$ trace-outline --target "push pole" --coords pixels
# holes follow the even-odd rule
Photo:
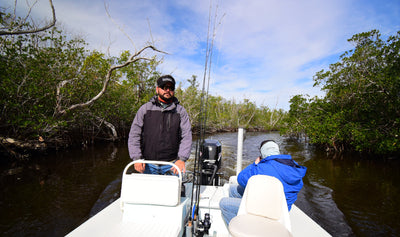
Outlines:
[[[236,173],[236,177],[241,172],[242,168],[242,163],[243,147],[244,133],[244,129],[242,128],[238,128],[238,135],[237,152],[237,156]]]

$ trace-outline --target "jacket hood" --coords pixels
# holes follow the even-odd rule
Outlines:
[[[290,155],[272,155],[267,157],[262,160],[257,164],[253,163],[248,166],[243,170],[239,174],[237,178],[238,183],[243,187],[246,187],[248,181],[251,176],[256,175],[266,175],[273,176],[277,178],[281,181],[283,185],[287,203],[289,212],[292,204],[297,200],[297,195],[303,186],[302,178],[305,176],[307,168],[303,166],[298,165],[294,160],[292,160]]]
[[[285,171],[283,172],[278,172],[283,181],[284,181],[288,184],[293,185],[299,184],[303,180],[301,179],[305,176],[307,169],[307,168],[298,164],[297,162],[292,159],[290,155],[272,155],[267,157],[260,161],[260,163],[267,163],[273,167],[276,171]]]

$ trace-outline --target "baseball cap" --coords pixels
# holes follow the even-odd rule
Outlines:
[[[166,83],[170,82],[175,89],[175,79],[170,75],[164,75],[157,79],[157,86],[159,87],[163,87]]]

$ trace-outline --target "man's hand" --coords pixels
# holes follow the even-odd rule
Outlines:
[[[263,158],[259,157],[255,160],[255,164],[258,164],[262,159]]]
[[[175,163],[175,165],[177,165],[181,172],[184,173],[186,172],[185,163],[185,162],[181,160],[177,160]],[[172,170],[174,174],[178,174],[178,172],[174,166],[170,169]]]
[[[135,170],[141,173],[143,173],[145,169],[145,163],[135,163],[134,166]]]

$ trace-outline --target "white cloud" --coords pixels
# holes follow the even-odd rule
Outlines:
[[[396,0],[377,1],[333,0],[322,1],[318,0],[290,1],[272,0],[233,0],[227,1],[213,0],[211,19],[217,18],[217,29],[213,54],[211,93],[239,101],[246,97],[260,105],[289,109],[288,102],[291,96],[298,94],[323,95],[319,88],[312,88],[312,77],[318,71],[325,68],[331,63],[337,62],[339,54],[353,47],[347,41],[352,35],[378,28],[383,34],[394,34],[400,27],[400,3]],[[152,39],[158,48],[170,54],[164,56],[164,62],[159,68],[165,73],[171,73],[184,84],[193,75],[197,75],[200,81],[203,77],[210,1],[199,0],[189,1],[183,0],[165,1],[161,0],[145,1],[134,0],[130,1],[115,0],[107,2],[110,13],[117,26],[106,16],[103,0],[55,0],[58,21],[63,23],[71,32],[84,35],[91,47],[105,52],[109,49],[114,56],[123,50],[133,51],[142,47]],[[47,0],[40,0],[37,6],[41,15],[50,18]],[[133,39],[135,45],[118,29],[117,25]],[[13,0],[6,0],[6,4],[13,4]]]

